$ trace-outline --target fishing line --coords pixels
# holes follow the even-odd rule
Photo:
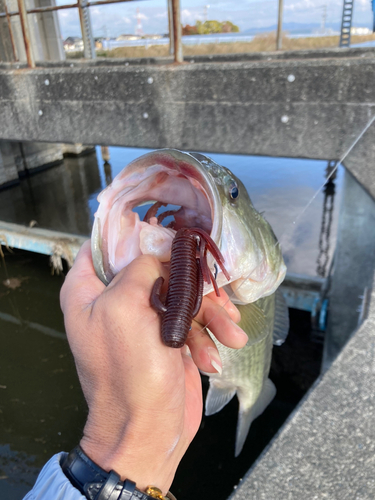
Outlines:
[[[369,121],[344,154],[332,170],[320,187],[316,191],[304,207],[291,224],[295,226],[302,216],[307,210],[327,183],[337,170],[339,166],[346,158],[351,152],[358,143],[363,137],[375,120],[375,114]],[[226,305],[233,297],[236,301],[236,293],[249,278],[250,274],[245,278],[244,278],[239,286],[234,290],[232,289],[231,295],[228,294],[228,300],[220,307],[224,309]],[[200,333],[206,329],[210,324],[218,315],[218,312],[205,326],[200,329],[198,333]],[[277,242],[275,244],[275,248],[277,245],[281,245],[280,241],[286,233],[289,228],[284,230]]]

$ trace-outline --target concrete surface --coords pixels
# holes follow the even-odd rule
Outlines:
[[[334,261],[334,270],[331,279],[329,294],[329,313],[324,352],[323,367],[324,371],[328,368],[357,327],[361,316],[362,306],[367,290],[372,288],[372,284],[375,266],[375,202],[349,172],[345,171],[343,191],[340,206],[340,213]]]
[[[323,499],[336,500],[371,500],[375,498],[375,476],[374,472],[375,458],[375,340],[374,336],[375,320],[375,293],[372,293],[369,318],[352,339],[317,386],[308,395],[304,403],[296,411],[269,448],[232,495],[229,500],[319,500]]]
[[[156,148],[175,147],[186,150],[332,159],[339,159],[363,129],[375,112],[375,51],[353,49],[343,53],[333,50],[324,51],[312,58],[301,56],[298,52],[284,57],[268,54],[267,59],[239,61],[235,56],[233,62],[202,62],[177,65],[114,65],[113,61],[97,63],[70,63],[73,67],[49,65],[32,70],[16,69],[8,64],[0,70],[0,135],[1,139],[113,145]],[[357,145],[358,170],[367,169],[368,157],[375,147],[375,127],[368,130],[368,141]]]
[[[229,500],[322,500],[373,500],[375,496],[375,294],[374,266],[375,250],[374,200],[360,188],[350,174],[346,173],[345,184],[338,239],[339,244],[335,257],[335,270],[330,293],[330,319],[325,347],[325,367],[329,369],[296,409],[279,433],[233,493]],[[360,172],[359,177],[368,192],[375,191],[374,162],[374,157],[368,167],[369,172]],[[363,302],[359,297],[367,286],[367,299]],[[368,312],[368,317],[357,330],[358,322]],[[348,342],[330,367],[330,363],[350,337]],[[351,251],[355,258],[348,259]]]

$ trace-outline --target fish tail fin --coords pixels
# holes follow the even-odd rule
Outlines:
[[[237,457],[241,452],[252,422],[256,418],[263,412],[273,399],[276,393],[276,388],[270,379],[267,379],[265,383],[262,391],[255,403],[250,407],[247,408],[243,398],[238,393],[240,404],[237,428],[235,452],[235,457]]]
[[[235,388],[232,389],[228,388],[222,388],[215,384],[215,381],[210,378],[210,384],[206,399],[205,406],[205,415],[208,416],[214,414],[218,412],[232,399],[236,392]]]

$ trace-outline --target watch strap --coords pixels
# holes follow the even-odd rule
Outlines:
[[[137,489],[135,483],[128,479],[121,481],[120,476],[114,471],[107,472],[99,466],[88,457],[80,446],[76,446],[65,458],[61,465],[63,472],[73,485],[89,500],[155,500],[154,498]],[[172,500],[176,500],[172,494],[168,492],[167,497]]]

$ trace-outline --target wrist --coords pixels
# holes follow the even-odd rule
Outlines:
[[[155,421],[135,423],[129,419],[117,420],[114,426],[106,419],[106,425],[99,424],[97,419],[91,419],[89,415],[80,444],[87,455],[105,471],[115,470],[124,479],[129,478],[136,483],[138,488],[144,492],[148,485],[155,485],[165,494],[170,488],[179,463],[189,444],[181,436],[181,432],[172,432],[167,422],[163,425],[155,425]],[[165,432],[155,433],[155,429],[165,429]]]

